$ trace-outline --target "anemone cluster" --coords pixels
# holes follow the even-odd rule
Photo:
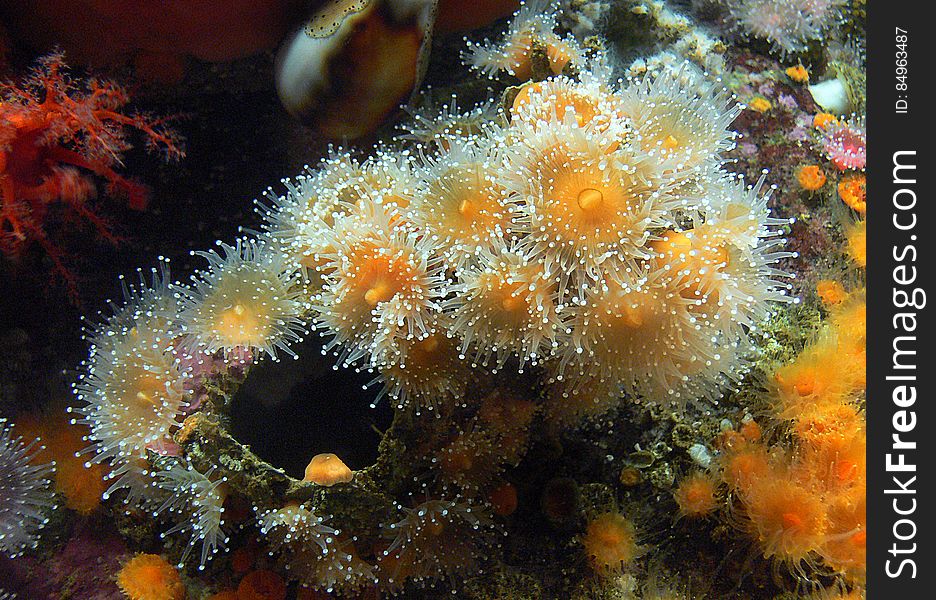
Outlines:
[[[478,428],[462,432],[435,456],[448,490],[464,492],[394,507],[379,535],[385,543],[372,564],[357,557],[353,536],[308,503],[256,507],[256,518],[275,555],[317,589],[352,588],[377,580],[391,590],[405,580],[423,581],[470,569],[480,555],[477,537],[497,529],[471,496],[475,471],[488,474],[522,457],[526,438],[511,430],[512,421],[532,419],[535,404],[500,399],[492,409],[473,396],[476,381],[492,380],[498,372],[531,372],[555,424],[571,425],[622,400],[703,405],[714,400],[747,369],[752,336],[769,314],[771,302],[789,301],[777,262],[788,257],[780,229],[789,221],[770,217],[763,178],[751,187],[725,169],[723,153],[734,145],[731,123],[740,110],[720,86],[685,67],[638,81],[615,80],[606,56],[566,44],[548,19],[529,31],[518,25],[531,17],[522,9],[505,42],[474,48],[472,62],[487,73],[500,69],[523,77],[521,60],[530,60],[530,75],[547,58],[549,77],[509,90],[503,105],[417,118],[406,134],[362,161],[340,150],[285,185],[285,195],[268,191],[258,209],[264,221],[259,231],[215,252],[197,253],[209,263],[188,285],[171,281],[166,266],[126,287],[127,300],[86,332],[92,349],[75,390],[80,402],[75,421],[91,428],[90,463],[110,463],[114,480],[107,495],[125,488],[127,501],[175,522],[165,533],[190,532],[189,552],[200,544],[200,567],[227,542],[224,502],[229,489],[220,469],[196,470],[176,438],[184,419],[200,409],[203,384],[223,370],[244,372],[257,360],[291,355],[310,329],[318,332],[338,365],[372,372],[381,397],[414,414],[478,401]],[[510,456],[492,464],[474,450],[492,440]]]
[[[786,300],[777,261],[787,256],[777,228],[788,222],[769,216],[762,181],[752,188],[722,170],[721,153],[733,145],[729,125],[739,110],[717,86],[683,70],[626,85],[610,80],[598,69],[524,85],[516,91],[507,112],[470,128],[436,128],[417,153],[394,153],[385,149],[362,162],[336,156],[288,184],[285,196],[268,195],[262,211],[266,242],[303,274],[311,322],[341,364],[375,371],[384,382],[383,395],[431,406],[445,395],[462,400],[466,366],[474,373],[542,366],[562,398],[584,391],[591,399],[625,393],[652,401],[713,399],[743,371],[749,335],[767,315],[770,302]]]

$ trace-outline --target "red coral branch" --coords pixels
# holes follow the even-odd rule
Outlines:
[[[95,178],[105,180],[108,195],[125,197],[130,208],[141,211],[147,205],[146,187],[119,174],[115,169],[122,165],[123,153],[132,147],[127,137],[135,130],[143,135],[149,150],[160,151],[166,160],[177,160],[185,156],[181,138],[168,125],[169,119],[121,112],[131,100],[124,88],[113,82],[94,79],[79,82],[69,76],[61,53],[54,53],[38,61],[38,65],[22,83],[0,83],[0,251],[9,256],[19,256],[30,241],[38,244],[52,260],[56,272],[64,278],[73,296],[76,291],[73,276],[66,267],[65,254],[51,242],[45,228],[51,205],[58,205],[77,216],[103,238],[114,244],[120,241],[103,217],[93,210],[88,201],[95,193]]]

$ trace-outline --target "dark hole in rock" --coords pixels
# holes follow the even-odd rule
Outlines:
[[[374,409],[370,406],[380,389],[380,383],[364,390],[363,386],[375,378],[373,374],[345,368],[333,369],[335,357],[321,355],[321,341],[316,335],[293,348],[300,357],[297,361],[287,355],[278,362],[265,360],[251,370],[246,381],[234,397],[231,409],[232,433],[240,442],[249,445],[258,456],[296,478],[302,478],[306,466],[314,455],[327,452],[336,454],[354,471],[374,464],[381,435],[374,429],[387,430],[392,420],[392,402],[384,397]]]

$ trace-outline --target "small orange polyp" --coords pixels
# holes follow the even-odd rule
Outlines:
[[[345,483],[350,482],[353,478],[353,473],[349,467],[336,455],[331,453],[323,453],[314,456],[305,469],[305,473],[303,481],[309,482],[328,487],[332,486],[339,483]]]

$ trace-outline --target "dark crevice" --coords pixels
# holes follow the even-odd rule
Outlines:
[[[380,436],[377,430],[385,432],[392,420],[392,405],[384,398],[375,409],[370,406],[379,390],[379,384],[363,390],[363,386],[375,378],[371,373],[358,373],[351,369],[333,369],[334,357],[321,355],[321,340],[315,337],[293,348],[300,357],[297,361],[287,355],[279,362],[265,360],[251,370],[247,380],[234,397],[231,409],[232,433],[237,440],[248,445],[259,457],[293,477],[302,478],[306,465],[314,455],[327,452],[336,454],[354,471],[375,463]]]

